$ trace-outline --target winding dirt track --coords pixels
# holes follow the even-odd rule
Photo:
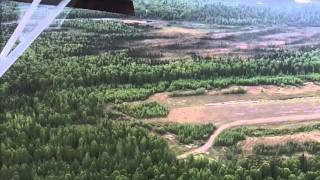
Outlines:
[[[270,124],[290,123],[305,122],[320,119],[320,113],[315,113],[317,114],[303,115],[299,115],[283,116],[279,117],[261,118],[254,119],[244,120],[235,121],[230,123],[219,126],[217,130],[211,136],[207,142],[207,143],[200,147],[192,150],[183,154],[177,157],[182,159],[187,157],[189,155],[193,154],[193,155],[197,154],[206,153],[211,148],[214,143],[215,140],[224,130],[236,127],[253,125]]]

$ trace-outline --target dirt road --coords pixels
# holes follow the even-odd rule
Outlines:
[[[241,120],[219,126],[217,130],[211,136],[207,142],[207,143],[200,147],[192,150],[177,157],[180,158],[185,158],[189,155],[194,154],[199,154],[208,152],[208,151],[213,145],[215,140],[224,130],[236,127],[254,125],[268,124],[293,123],[310,121],[320,119],[320,113],[316,113],[318,114],[302,115],[295,115],[278,117],[266,118],[259,118],[255,119]]]
[[[170,108],[170,112],[167,118],[162,120],[165,121],[180,123],[197,124],[211,123],[215,124],[218,128],[204,146],[199,147],[179,156],[180,159],[192,154],[206,153],[212,146],[215,140],[224,130],[240,126],[261,125],[267,124],[268,125],[304,122],[308,123],[313,120],[320,120],[320,86],[312,83],[307,83],[302,87],[290,86],[285,87],[269,86],[252,86],[244,87],[248,93],[241,95],[225,95],[220,93],[224,90],[210,91],[206,95],[200,96],[176,97],[174,98],[165,93],[156,94],[150,98],[150,101],[157,101],[164,104]]]

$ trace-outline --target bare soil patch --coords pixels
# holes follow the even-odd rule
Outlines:
[[[155,94],[148,98],[150,99],[148,100],[160,102],[161,103],[165,103],[167,100],[169,98],[167,93],[159,93]]]
[[[320,86],[313,83],[305,83],[304,86],[290,86],[282,87],[269,85],[265,86],[250,86],[246,87],[247,93],[257,95],[263,93],[264,93],[270,96],[289,96],[287,95],[294,96],[306,94],[312,95],[315,93],[316,93],[320,92]]]
[[[207,143],[200,147],[192,150],[181,155],[177,158],[186,158],[188,155],[195,154],[207,153],[212,146],[213,146],[214,142],[219,135],[224,131],[228,129],[237,127],[246,126],[259,125],[274,124],[295,123],[312,121],[320,119],[320,113],[314,113],[316,114],[303,115],[299,115],[285,116],[269,118],[261,118],[246,120],[240,120],[225,124],[219,126],[217,130],[211,136],[207,142]]]
[[[320,86],[313,83],[305,83],[304,86],[290,86],[282,87],[269,85],[261,86],[243,86],[242,88],[246,90],[246,94],[229,94],[227,95],[222,92],[235,88],[235,86],[225,89],[210,90],[204,95],[197,96],[179,97],[169,97],[167,93],[158,93],[150,97],[149,100],[154,101],[158,101],[159,103],[166,104],[170,109],[174,109],[186,107],[198,106],[202,106],[206,104],[238,101],[241,102],[246,101],[279,100],[283,100],[295,98],[311,97],[320,96]]]
[[[167,27],[165,28],[159,29],[154,32],[155,34],[168,37],[185,36],[185,37],[196,36],[196,37],[203,36],[205,32],[204,32],[199,29],[192,29],[181,27]]]
[[[183,97],[173,98],[169,97],[165,94],[158,94],[152,97],[154,99],[158,99],[163,103],[167,104],[171,109],[169,114],[167,120],[175,122],[190,123],[206,123],[210,122],[219,125],[224,124],[243,119],[252,119],[284,116],[297,115],[306,115],[320,112],[320,99],[315,96],[319,96],[320,86],[312,83],[308,83],[301,87],[290,86],[286,87],[268,86],[259,86],[243,87],[247,90],[247,94],[239,95],[224,95],[220,93],[224,90],[209,91],[208,95],[200,96]]]
[[[248,57],[255,56],[258,52],[267,54],[276,49],[282,49],[299,50],[307,47],[312,48],[320,46],[320,27],[301,27],[275,26],[273,27],[259,26],[254,27],[250,26],[245,27],[241,26],[222,26],[203,24],[199,24],[191,22],[181,22],[171,21],[135,19],[120,19],[122,22],[149,28],[144,33],[144,37],[137,40],[128,40],[125,47],[135,47],[140,50],[153,52],[163,52],[163,57],[159,57],[159,59],[181,58],[190,57],[191,55],[206,56],[208,57],[230,55],[235,56]]]
[[[215,140],[224,130],[241,126],[264,125],[268,125],[308,122],[312,123],[320,119],[320,99],[319,95],[320,87],[317,85],[312,83],[308,83],[301,87],[287,86],[289,87],[263,86],[243,87],[247,89],[247,94],[237,95],[222,95],[223,90],[218,90],[210,91],[207,95],[199,96],[180,97],[176,98],[168,97],[166,93],[162,93],[153,96],[149,99],[158,100],[168,105],[171,109],[171,110],[165,121],[183,123],[214,123],[218,128],[205,145],[185,153],[178,157],[183,158],[190,154],[206,153],[212,146]]]
[[[263,54],[269,54],[275,50],[284,49],[288,49],[294,51],[299,50],[312,49],[320,47],[320,27],[273,26],[230,26],[203,24],[181,21],[171,21],[131,18],[106,18],[93,20],[101,20],[116,21],[139,27],[143,30],[143,36],[136,39],[126,39],[121,43],[114,45],[116,49],[127,48],[134,50],[137,57],[150,57],[150,54],[159,59],[169,59],[186,58],[195,55],[207,57],[224,56],[239,56],[245,58]]]

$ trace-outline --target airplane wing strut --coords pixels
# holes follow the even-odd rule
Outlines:
[[[24,15],[22,19],[20,20],[18,25],[11,37],[0,54],[0,77],[2,77],[5,73],[16,61],[23,53],[36,39],[56,18],[63,11],[64,7],[68,6],[76,8],[88,9],[93,10],[104,11],[129,15],[134,15],[134,6],[132,0],[86,0],[25,0],[15,0],[13,1],[31,3],[31,5]],[[34,12],[38,7],[40,3],[48,5],[54,5],[56,6],[45,19],[41,20],[36,26],[35,29],[28,33],[24,39],[20,41],[20,42],[14,50],[13,48],[22,34],[26,26],[30,20]]]
[[[5,47],[1,53],[0,60],[0,76],[1,78],[4,74],[16,61],[24,52],[36,39],[55,19],[63,10],[68,4],[71,0],[63,0],[53,9],[49,15],[38,23],[34,30],[27,34],[25,38],[18,44],[16,48],[12,50],[12,48],[17,41],[18,39],[21,35],[26,25],[30,20],[31,17],[33,13],[37,8],[41,1],[42,0],[33,0],[33,1],[30,7],[27,11],[24,16],[19,23],[13,34],[10,38]]]
[[[23,17],[20,21],[20,22],[12,35],[3,49],[3,50],[0,55],[0,57],[6,57],[12,49],[14,45],[15,44],[22,33],[34,12],[40,4],[41,0],[34,0],[31,5],[29,9],[28,9]]]

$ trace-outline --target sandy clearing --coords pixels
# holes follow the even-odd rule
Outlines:
[[[259,42],[257,45],[260,47],[267,48],[271,46],[280,48],[285,46],[287,43],[291,43],[291,41],[287,42],[289,41],[286,42],[285,40],[270,40],[266,42]]]
[[[284,116],[280,117],[266,118],[262,118],[246,120],[241,120],[226,124],[220,126],[209,139],[206,144],[196,149],[194,149],[190,151],[179,156],[177,157],[180,158],[186,158],[188,155],[195,154],[207,153],[214,143],[215,140],[224,130],[236,127],[245,126],[256,125],[263,124],[267,124],[288,123],[293,123],[309,121],[320,119],[320,113],[316,113],[318,114],[302,115]]]
[[[247,137],[245,141],[240,142],[242,149],[245,154],[252,154],[254,146],[263,144],[266,145],[272,145],[285,144],[289,142],[297,142],[301,143],[310,142],[320,142],[320,131],[314,131],[312,132],[307,132],[299,133],[291,135],[276,136],[260,137]]]
[[[136,24],[145,25],[147,24],[147,21],[146,20],[132,19],[124,19],[122,22],[126,24],[130,25],[134,24],[132,25]]]
[[[237,86],[233,86],[229,88],[220,90],[219,89],[213,90],[208,91],[205,95],[198,96],[180,97],[168,97],[169,92],[159,93],[153,95],[148,99],[151,101],[158,101],[159,103],[166,104],[171,109],[175,109],[185,107],[197,106],[212,103],[226,102],[233,101],[245,101],[268,100],[275,100],[280,99],[282,100],[299,97],[305,97],[320,96],[320,85],[312,83],[306,83],[302,86],[290,86],[282,87],[270,85],[254,86],[241,86],[248,92],[243,95],[233,95],[231,94],[227,95],[223,94],[224,91],[228,91]]]
[[[249,94],[253,94],[257,95],[263,93],[272,96],[281,95],[279,96],[291,95],[308,94],[312,93],[316,93],[320,91],[320,86],[316,84],[312,83],[306,83],[302,86],[291,86],[281,87],[272,85],[258,86],[246,86],[245,88]]]
[[[301,47],[308,46],[311,41],[315,43],[313,46],[318,46],[320,45],[318,41],[319,37],[320,28],[316,27],[302,27],[304,28],[283,26],[267,27],[260,26],[252,27],[240,27],[220,26],[200,25],[196,23],[188,22],[181,22],[161,21],[153,20],[149,22],[140,20],[142,22],[132,20],[133,22],[138,23],[142,26],[152,27],[155,29],[145,32],[145,40],[130,41],[126,44],[131,47],[152,47],[151,51],[155,51],[161,49],[166,52],[171,52],[168,54],[164,54],[165,57],[176,58],[188,56],[195,54],[201,56],[207,56],[211,57],[216,56],[231,55],[245,57],[255,56],[256,48],[266,53],[275,48],[287,48],[293,50],[301,49]],[[167,37],[165,38],[161,38],[154,41],[155,37]],[[168,46],[168,41],[170,41],[171,46]],[[177,47],[174,45],[180,45]]]
[[[233,101],[213,103],[208,103],[203,105],[199,105],[172,109],[168,115],[167,120],[172,122],[187,123],[213,123],[218,126],[238,121],[240,119],[252,120],[262,118],[270,118],[287,116],[300,115],[307,115],[316,113],[320,113],[320,98],[312,97],[306,98],[300,98],[285,100],[275,100]]]
[[[251,48],[251,45],[250,44],[246,42],[241,42],[243,43],[239,43],[235,44],[235,48],[242,50],[247,50]]]
[[[300,123],[308,123],[320,120],[320,97],[319,97],[320,86],[313,83],[307,83],[301,87],[293,86],[282,87],[274,86],[244,86],[248,94],[240,95],[224,95],[220,92],[224,90],[213,90],[208,92],[203,96],[177,97],[169,97],[167,93],[160,93],[152,96],[148,99],[152,101],[157,101],[170,107],[171,111],[165,121],[184,123],[214,123],[218,128],[205,145],[187,152],[179,156],[179,158],[184,158],[191,154],[207,153],[220,133],[227,129],[241,126],[264,125],[270,125]]]
[[[285,87],[271,86],[244,86],[248,94],[240,95],[223,95],[221,90],[215,90],[209,91],[205,96],[196,96],[172,98],[168,96],[168,93],[161,93],[151,96],[149,100],[154,100],[167,105],[172,109],[165,121],[184,123],[198,124],[199,123],[214,123],[218,127],[217,131],[213,134],[204,146],[198,147],[178,157],[183,158],[190,154],[206,153],[211,147],[214,141],[218,136],[224,130],[240,126],[261,125],[270,125],[301,122],[306,123],[320,119],[320,97],[319,97],[320,86],[313,83],[307,83],[302,87],[290,86]]]
[[[155,94],[149,97],[150,102],[151,101],[155,101],[163,103],[164,102],[169,98],[168,93],[159,93]]]
[[[198,29],[191,29],[180,27],[166,27],[168,28],[159,29],[161,30],[157,30],[153,33],[160,35],[167,36],[167,37],[184,36],[189,36],[189,38],[191,34],[191,36],[195,36],[197,37],[205,35],[205,32],[202,31]]]

